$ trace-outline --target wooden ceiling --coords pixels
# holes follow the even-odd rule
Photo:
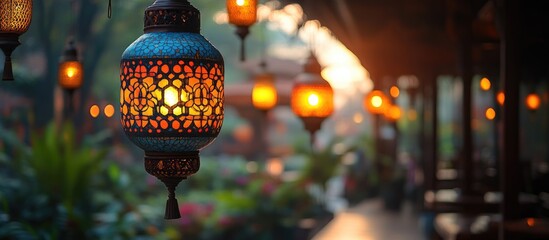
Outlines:
[[[499,65],[499,43],[497,2],[489,0],[413,0],[292,0],[285,3],[296,2],[301,4],[309,19],[317,19],[331,30],[335,36],[357,55],[374,80],[388,76],[394,77],[407,74],[425,75],[440,74],[458,74],[469,51],[476,72],[498,73]],[[522,1],[520,11],[524,35],[528,36],[523,49],[535,48],[525,52],[524,57],[537,64],[547,64],[547,60],[539,60],[546,53],[548,25],[540,1]]]

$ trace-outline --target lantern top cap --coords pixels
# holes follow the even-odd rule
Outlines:
[[[200,12],[186,0],[157,0],[145,10],[144,33],[156,32],[181,32],[200,33]]]
[[[74,39],[70,38],[67,44],[63,55],[61,61],[78,61],[78,54]]]
[[[322,68],[320,64],[317,59],[313,53],[311,53],[305,65],[304,66],[304,72],[309,73],[321,74]]]

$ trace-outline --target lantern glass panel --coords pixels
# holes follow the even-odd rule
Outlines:
[[[77,89],[81,86],[83,77],[83,69],[82,64],[78,61],[67,61],[60,63],[59,67],[58,80],[60,85],[65,89],[72,90]]]
[[[252,92],[252,102],[255,108],[262,110],[269,110],[273,108],[277,103],[277,91],[274,83],[273,74],[264,73],[266,74],[261,74],[256,77],[254,85]]]
[[[121,110],[122,124],[125,132],[135,144],[147,151],[156,152],[181,152],[196,151],[201,149],[213,141],[220,131],[223,120],[223,106],[224,90],[223,63],[221,55],[204,37],[199,34],[174,32],[154,32],[145,34],[130,45],[124,54],[121,64]]]
[[[227,0],[227,8],[229,19],[229,23],[238,26],[250,26],[254,24],[257,20],[257,0]]]
[[[19,35],[27,31],[30,25],[32,14],[32,0],[2,0],[0,3],[0,33],[5,34],[14,34]]]
[[[291,107],[295,114],[300,117],[316,117],[325,118],[331,115],[334,109],[333,100],[333,91],[329,83],[321,79],[322,81],[310,83],[297,82],[292,91]]]

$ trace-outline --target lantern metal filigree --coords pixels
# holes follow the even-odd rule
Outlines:
[[[256,23],[257,19],[257,0],[227,0],[226,3],[229,21],[229,22],[237,27],[235,32],[239,37],[241,41],[241,50],[240,57],[241,61],[245,61],[245,39],[249,33],[249,27]]]
[[[169,192],[165,216],[166,220],[180,217],[175,194],[175,188],[181,181],[197,172],[200,166],[199,150],[211,143],[220,132],[223,120],[224,94],[224,62],[221,54],[213,45],[200,34],[200,12],[186,0],[157,0],[145,10],[145,21],[144,34],[128,47],[123,54],[121,62],[121,88],[120,99],[121,122],[125,133],[133,143],[145,150],[145,168],[148,173],[156,177],[166,185]]]
[[[291,108],[296,115],[301,118],[306,128],[311,134],[311,140],[313,137],[314,133],[320,129],[323,121],[332,114],[334,109],[333,96],[334,94],[331,86],[321,75],[321,67],[315,56],[312,53],[304,67],[304,72],[298,75],[291,93]]]
[[[14,80],[12,67],[11,56],[12,52],[20,45],[19,36],[26,32],[30,26],[32,15],[32,0],[2,0],[0,3],[0,47],[5,55],[5,59],[3,76],[3,80]]]

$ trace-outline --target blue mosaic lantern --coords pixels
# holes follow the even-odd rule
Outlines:
[[[158,178],[167,186],[169,193],[165,215],[166,219],[180,218],[175,192],[175,188],[181,181],[197,172],[200,165],[199,150],[211,143],[220,132],[223,120],[224,90],[224,62],[221,54],[213,45],[200,34],[200,12],[186,0],[157,0],[145,10],[145,33],[129,46],[123,54],[121,62],[121,88],[120,99],[121,123],[126,134],[133,143],[145,150],[145,168],[148,173]]]

